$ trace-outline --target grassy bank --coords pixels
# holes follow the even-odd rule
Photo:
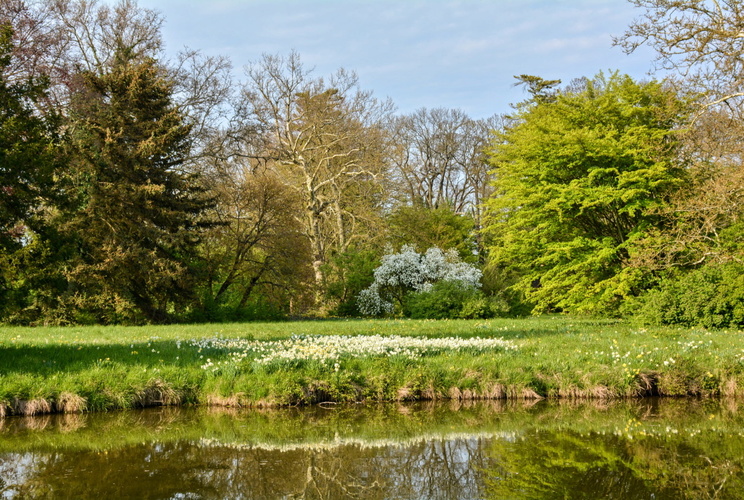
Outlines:
[[[555,397],[578,398],[635,397],[649,395],[676,396],[736,396],[744,393],[744,333],[682,329],[641,329],[621,322],[578,320],[561,316],[518,320],[461,321],[343,321],[147,327],[0,328],[0,415],[92,411],[160,405],[199,404],[234,406],[277,406],[329,402],[434,399],[490,399]]]

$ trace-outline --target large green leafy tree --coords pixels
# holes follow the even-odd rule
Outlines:
[[[662,223],[655,210],[665,202],[665,196],[684,179],[684,171],[675,160],[678,128],[685,106],[677,96],[658,82],[639,83],[615,73],[573,83],[550,99],[533,99],[518,106],[514,124],[498,134],[490,152],[495,191],[488,203],[491,266],[515,280],[514,289],[521,291],[534,306],[536,312],[557,309],[575,312],[606,313],[614,311],[626,297],[634,295],[646,286],[648,277],[642,268],[630,265],[638,241],[644,238],[648,230]]]
[[[24,223],[36,206],[49,177],[45,168],[50,162],[36,162],[48,157],[50,142],[45,122],[35,115],[32,106],[34,101],[43,95],[43,84],[31,80],[24,84],[9,84],[4,77],[4,71],[10,64],[13,47],[11,42],[12,30],[9,25],[0,27],[0,243],[5,250],[19,246],[25,230]]]
[[[47,241],[53,231],[49,224],[50,208],[55,202],[58,185],[56,180],[62,161],[58,129],[58,117],[50,112],[41,115],[36,108],[46,98],[47,85],[45,79],[31,78],[11,82],[6,76],[13,61],[14,47],[12,42],[13,30],[9,24],[0,25],[0,314],[3,320],[18,320],[22,310],[32,309],[44,287],[51,283],[47,265],[50,254]]]
[[[79,291],[75,306],[89,312],[94,321],[134,321],[164,322],[171,319],[172,313],[191,299],[194,279],[191,264],[201,231],[203,214],[209,203],[196,179],[183,169],[189,151],[190,128],[173,102],[173,83],[153,58],[131,58],[126,50],[120,50],[110,68],[102,74],[81,73],[71,107],[73,145],[78,161],[76,168],[79,207],[68,226],[80,241],[82,259],[68,274]]]

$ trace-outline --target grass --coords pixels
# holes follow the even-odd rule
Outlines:
[[[277,406],[325,402],[446,399],[605,398],[650,396],[737,396],[744,393],[744,332],[685,329],[641,329],[625,322],[588,320],[565,317],[543,317],[516,320],[456,321],[373,320],[132,327],[74,327],[0,328],[0,415],[92,411],[164,405],[201,404],[228,406]],[[448,340],[407,350],[390,346],[381,351],[349,351],[350,346],[381,344],[379,337],[402,337],[401,346],[407,337]],[[319,344],[314,336],[332,336],[333,343]],[[476,339],[503,339],[506,343],[489,345]],[[456,339],[472,339],[470,345],[455,347]]]

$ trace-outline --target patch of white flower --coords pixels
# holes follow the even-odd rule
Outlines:
[[[394,307],[391,298],[393,291],[408,291],[421,292],[430,290],[433,284],[440,281],[450,281],[457,282],[465,288],[476,289],[480,287],[481,271],[468,263],[462,262],[456,250],[452,249],[445,252],[436,247],[429,248],[424,254],[419,254],[412,246],[404,245],[400,252],[383,256],[381,264],[374,272],[374,283],[360,293],[357,299],[360,312],[367,315],[376,315],[392,311]]]
[[[326,363],[338,372],[340,360],[351,357],[368,357],[401,356],[413,359],[428,354],[435,354],[443,352],[456,352],[465,350],[478,353],[507,351],[517,349],[516,344],[503,339],[465,338],[434,338],[403,336],[382,336],[378,335],[362,336],[317,336],[295,335],[288,339],[276,341],[259,341],[244,339],[228,339],[216,338],[192,341],[192,346],[201,349],[210,349],[228,351],[229,358],[220,363],[225,364],[240,364],[246,359],[259,364],[270,364],[276,362],[308,361],[312,360]],[[203,369],[212,369],[216,366],[214,362],[208,359]]]

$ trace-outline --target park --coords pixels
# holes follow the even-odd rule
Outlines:
[[[570,75],[532,74],[527,58],[515,70],[502,68],[522,97],[499,114],[486,100],[467,112],[438,96],[424,107],[404,108],[368,89],[368,76],[394,70],[400,81],[420,72],[412,86],[420,99],[437,84],[468,82],[456,92],[464,101],[493,82],[475,69],[491,71],[511,36],[551,18],[551,30],[568,27],[564,40],[522,43],[548,63],[557,47],[577,61],[595,50],[599,18],[610,24],[619,8],[598,2],[449,2],[357,2],[354,9],[337,1],[293,3],[284,29],[266,23],[290,2],[192,2],[206,29],[214,13],[225,23],[207,42],[235,32],[261,35],[265,47],[280,34],[299,44],[307,33],[335,26],[309,42],[337,40],[327,54],[354,53],[358,68],[316,69],[318,52],[247,50],[242,69],[222,52],[172,47],[158,0],[0,0],[0,498],[741,498],[744,474],[741,400],[744,393],[744,130],[743,7],[738,0],[630,0],[635,17],[606,42],[629,57],[648,54],[652,73],[642,76],[610,68]],[[394,52],[410,55],[403,64],[373,63],[361,54],[410,28],[422,43],[401,42]],[[387,34],[363,45],[364,24],[384,22]],[[522,19],[490,36],[479,17],[502,23]],[[451,68],[471,53],[481,58],[460,76]],[[228,29],[245,8],[258,21]],[[424,64],[410,53],[421,48],[439,55]],[[349,38],[344,16],[359,19]],[[468,36],[437,40],[463,28]],[[395,31],[402,18],[420,20]],[[183,23],[182,8],[168,14]],[[427,18],[444,24],[428,30]]]

